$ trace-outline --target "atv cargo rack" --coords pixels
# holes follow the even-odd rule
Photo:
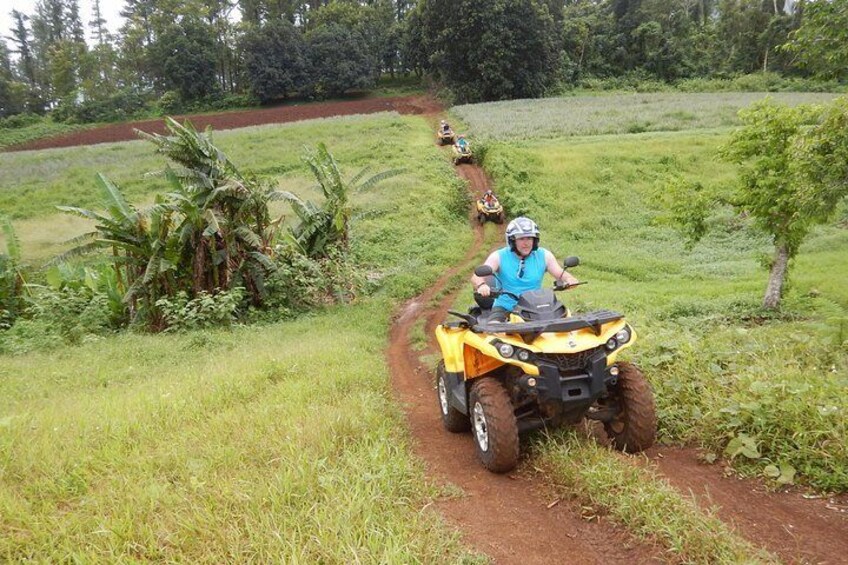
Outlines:
[[[624,315],[608,310],[601,310],[561,319],[525,322],[519,323],[497,322],[485,321],[479,324],[475,323],[470,325],[471,332],[480,333],[499,333],[518,334],[522,336],[525,342],[531,342],[542,333],[557,332],[568,332],[587,328],[591,328],[596,335],[600,335],[602,325],[622,319]]]

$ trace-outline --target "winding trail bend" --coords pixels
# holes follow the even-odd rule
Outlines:
[[[422,318],[430,342],[425,353],[438,352],[432,331],[444,318],[457,293],[447,291],[435,306],[431,303],[446,290],[457,275],[466,275],[487,250],[484,229],[473,219],[473,212],[468,219],[474,230],[473,243],[456,266],[445,273],[424,293],[408,301],[400,310],[391,329],[387,357],[395,394],[404,407],[414,441],[414,452],[424,461],[431,476],[443,484],[453,485],[461,490],[461,496],[437,500],[436,504],[441,513],[459,530],[467,544],[491,557],[496,563],[547,564],[554,562],[586,563],[633,562],[661,562],[661,550],[638,543],[625,531],[606,522],[590,523],[582,520],[579,504],[563,501],[552,504],[553,500],[544,497],[538,481],[534,480],[532,470],[525,469],[509,475],[495,475],[482,468],[476,459],[470,434],[452,434],[443,429],[437,408],[432,367],[423,366],[420,354],[410,347],[410,330]],[[466,164],[457,167],[457,173],[469,182],[469,187],[474,197],[481,196],[490,184],[483,170],[478,165]]]
[[[579,502],[546,499],[546,488],[526,459],[515,473],[500,476],[484,470],[476,459],[471,434],[451,434],[442,427],[437,405],[433,368],[423,359],[439,354],[433,331],[445,318],[459,291],[450,289],[457,276],[464,278],[501,239],[488,238],[470,211],[469,221],[474,233],[472,245],[454,267],[442,275],[426,292],[404,303],[392,325],[387,355],[394,391],[405,411],[414,442],[412,447],[437,482],[460,488],[460,496],[439,499],[435,504],[444,517],[458,529],[467,545],[489,556],[495,563],[548,564],[552,562],[583,563],[643,563],[677,561],[661,548],[636,540],[630,533],[602,518],[594,523],[583,520]],[[848,564],[848,515],[845,497],[806,499],[797,491],[782,493],[767,492],[758,481],[727,478],[719,466],[700,465],[694,449],[655,446],[641,460],[665,477],[672,486],[695,500],[704,509],[718,509],[718,516],[749,541],[792,563]],[[491,186],[483,169],[473,163],[457,166],[457,174],[468,181],[471,194],[476,198]],[[422,318],[429,344],[423,353],[410,347],[410,331]],[[434,130],[441,114],[425,113]]]

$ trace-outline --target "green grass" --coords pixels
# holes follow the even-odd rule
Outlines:
[[[4,128],[0,127],[0,150],[16,145],[25,143],[42,138],[49,137],[80,130],[90,126],[66,124],[58,122],[54,122],[48,118],[44,118],[40,121],[24,127],[16,128]]]
[[[728,209],[715,210],[709,236],[689,251],[682,236],[666,225],[657,193],[672,173],[713,186],[725,186],[736,181],[734,167],[715,158],[716,148],[727,136],[723,130],[534,141],[522,145],[492,144],[486,163],[506,204],[533,217],[542,227],[542,243],[560,256],[579,255],[583,264],[572,272],[591,283],[562,296],[577,311],[606,307],[626,314],[640,335],[632,354],[656,388],[661,434],[665,440],[695,443],[720,456],[733,438],[751,437],[758,455],[749,459],[739,454],[733,461],[742,472],[760,474],[770,465],[791,464],[799,473],[796,479],[823,490],[848,490],[848,398],[844,393],[848,380],[848,353],[844,320],[848,317],[848,287],[841,283],[848,275],[844,258],[848,243],[848,230],[834,224],[816,229],[804,245],[793,269],[782,312],[773,316],[760,308],[768,273],[759,266],[759,256],[772,252],[769,241]]]
[[[532,100],[522,100],[455,106],[450,111],[469,124],[472,133],[479,139],[493,140],[522,140],[571,136],[669,131],[732,126],[739,123],[737,116],[738,110],[767,95],[782,103],[790,104],[827,102],[838,95],[817,93],[645,93],[578,96]]]
[[[419,293],[455,260],[456,252],[470,243],[464,212],[454,210],[463,184],[456,180],[448,158],[434,146],[428,126],[419,119],[386,115],[244,130],[220,137],[237,164],[277,177],[282,188],[297,188],[314,197],[300,157],[303,145],[324,138],[348,172],[368,163],[378,170],[404,164],[410,172],[355,196],[361,207],[381,212],[353,225],[353,250],[384,291],[360,304],[321,311],[293,322],[178,335],[116,335],[50,351],[0,357],[0,560],[235,562],[480,562],[460,546],[456,534],[428,507],[433,498],[444,495],[426,482],[423,471],[410,452],[402,415],[392,398],[383,356],[389,317],[398,300]],[[53,175],[31,176],[45,202],[58,195],[62,169],[77,166],[81,179],[105,168],[120,176],[163,165],[146,144],[136,142],[91,148],[25,154],[5,155],[7,167],[23,167],[17,159],[55,169]],[[14,201],[29,219],[21,236],[76,227],[57,226],[48,206],[34,207],[24,198]],[[94,206],[98,200],[94,184],[78,183],[78,200]],[[156,182],[136,185],[135,201],[149,199]],[[403,150],[391,151],[387,134],[403,138]],[[147,165],[132,163],[138,155]]]
[[[297,322],[224,331],[152,336],[127,334],[48,355],[38,354],[3,359],[0,379],[0,559],[50,561],[152,560],[214,563],[249,560],[267,562],[456,562],[473,560],[426,504],[440,494],[425,482],[423,472],[410,453],[402,417],[389,392],[383,354],[390,303],[376,302],[332,310]]]
[[[776,557],[756,548],[741,538],[710,512],[704,512],[690,499],[683,496],[664,479],[649,468],[640,467],[577,434],[573,431],[563,431],[547,441],[537,443],[537,463],[551,476],[558,478],[556,489],[566,496],[577,498],[588,512],[608,515],[613,521],[624,524],[639,537],[665,547],[673,560],[691,563],[735,563],[778,562]]]

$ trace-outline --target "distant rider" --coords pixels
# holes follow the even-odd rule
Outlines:
[[[540,289],[545,272],[550,274],[556,279],[571,285],[579,282],[559,265],[553,253],[539,246],[540,232],[535,222],[525,217],[519,217],[509,223],[506,230],[506,246],[492,253],[485,261],[497,275],[503,290],[518,296],[525,291]],[[495,301],[489,321],[506,321],[509,314],[517,304],[517,299],[502,293]],[[485,278],[472,275],[471,281],[475,291],[486,298],[492,291]]]

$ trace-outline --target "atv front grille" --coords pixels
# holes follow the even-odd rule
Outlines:
[[[582,370],[588,366],[592,357],[598,352],[604,350],[603,345],[595,348],[572,354],[537,354],[537,360],[555,364],[560,372],[566,372]]]

